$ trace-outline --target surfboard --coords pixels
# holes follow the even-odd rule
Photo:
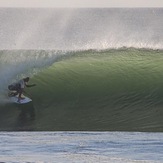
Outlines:
[[[32,101],[32,99],[30,99],[30,98],[23,95],[22,97],[25,99],[20,99],[22,100],[18,101],[18,96],[15,96],[9,97],[11,101],[11,102],[19,104],[24,104]]]

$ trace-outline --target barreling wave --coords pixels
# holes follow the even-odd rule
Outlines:
[[[3,103],[0,107],[0,129],[3,130],[95,130],[134,131],[163,131],[163,122],[162,118],[163,114],[163,72],[163,50],[124,48],[119,49],[110,49],[102,51],[97,50],[77,51],[72,51],[66,52],[60,51],[30,50],[0,51],[0,74],[2,78],[0,80],[0,87],[3,97],[7,99],[7,85],[13,81],[27,75],[31,77],[30,83],[37,83],[36,87],[26,90],[30,95],[34,102],[24,105],[16,105],[9,103]]]

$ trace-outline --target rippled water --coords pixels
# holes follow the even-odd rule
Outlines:
[[[55,162],[73,163],[71,162],[84,163],[107,162],[121,163],[128,162],[126,163],[145,162],[149,163],[158,162],[163,162],[163,133],[149,133],[127,132],[0,132],[0,161],[3,162]]]

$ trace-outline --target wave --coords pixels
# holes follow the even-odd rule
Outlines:
[[[0,51],[0,76],[1,74],[0,84],[1,94],[4,100],[8,100],[7,95],[7,85],[12,82],[25,76],[30,75],[31,78],[30,83],[37,83],[37,86],[26,90],[33,100],[33,102],[26,105],[15,105],[1,101],[0,110],[0,129],[3,130],[64,130],[83,130],[122,131],[162,131],[163,127],[163,122],[162,117],[163,113],[162,108],[163,89],[162,85],[163,81],[163,75],[162,71],[163,67],[163,50],[125,48],[119,49],[112,49],[101,51],[97,50],[77,51],[70,51],[66,52],[60,51],[32,50],[28,50]]]

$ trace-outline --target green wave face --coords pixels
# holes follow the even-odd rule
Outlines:
[[[31,80],[31,82],[37,83],[37,87],[26,90],[30,93],[33,99],[33,103],[23,106],[15,106],[11,105],[3,106],[1,110],[7,109],[3,116],[9,116],[9,122],[4,126],[0,126],[2,130],[63,130],[83,130],[122,131],[163,131],[163,122],[162,118],[163,110],[163,105],[162,101],[163,95],[163,72],[163,52],[161,51],[142,49],[126,49],[122,49],[103,51],[89,51],[73,52],[69,55],[63,57],[52,65],[35,75]],[[7,113],[11,108],[14,116],[11,118]],[[16,123],[14,117],[18,117]]]

